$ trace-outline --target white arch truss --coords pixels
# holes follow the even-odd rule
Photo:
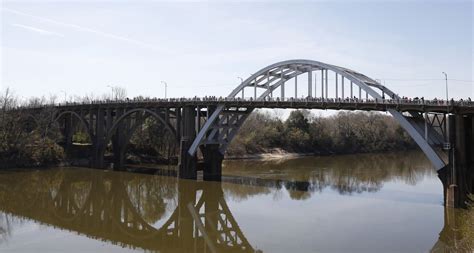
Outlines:
[[[270,99],[288,100],[285,92],[289,88],[284,86],[294,79],[294,97],[298,98],[298,83],[303,74],[307,74],[307,86],[303,90],[307,97],[320,97],[324,99],[343,99],[347,97],[359,99],[376,99],[381,100],[387,97],[394,99],[400,99],[398,95],[377,81],[353,70],[312,60],[288,60],[269,65],[249,77],[231,92],[228,97],[234,99],[239,98],[260,101]],[[228,146],[248,116],[254,108],[227,108],[223,105],[219,105],[205,123],[188,151],[189,155],[195,155],[199,145],[218,144],[223,155]],[[425,122],[422,114],[415,112],[409,112],[410,115],[404,115],[398,111],[391,109],[387,110],[410,135],[423,151],[438,171],[447,165],[433,147],[443,141],[434,130],[430,131],[430,137],[425,139],[423,128],[419,125]],[[251,98],[245,97],[245,93],[250,91]],[[343,93],[349,85],[351,92]],[[363,92],[366,97],[361,97]]]

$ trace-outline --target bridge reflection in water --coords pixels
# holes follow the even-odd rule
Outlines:
[[[369,160],[359,155],[359,163],[349,159],[316,158],[331,170],[304,170],[298,163],[304,163],[307,158],[292,160],[280,163],[272,163],[273,172],[261,168],[257,171],[240,170],[241,175],[225,176],[222,182],[204,182],[161,176],[78,168],[66,169],[52,169],[33,172],[0,173],[0,209],[4,223],[0,222],[0,243],[8,239],[11,232],[11,219],[24,218],[41,224],[79,233],[88,237],[124,247],[164,252],[259,252],[252,244],[252,238],[245,237],[245,228],[241,228],[226,202],[226,198],[244,199],[254,195],[275,194],[284,188],[292,199],[308,199],[313,194],[327,188],[342,194],[354,194],[379,191],[384,183],[396,179],[414,185],[428,175],[434,173],[430,168],[420,169],[422,162],[409,156],[402,164],[393,164],[393,157],[371,155]],[[460,249],[460,244],[464,239],[457,231],[460,221],[450,209],[446,209],[445,224],[438,241],[433,247],[433,252],[454,252]],[[224,170],[239,171],[232,169],[237,163],[228,162]],[[301,173],[285,173],[289,169],[305,171]],[[243,175],[255,175],[259,178],[243,177]]]
[[[26,173],[4,174],[0,176],[1,194],[1,211],[19,217],[30,219],[51,226],[77,232],[98,239],[129,247],[164,252],[255,252],[243,234],[224,200],[222,188],[220,183],[199,182],[168,177],[139,175],[126,173],[102,172],[95,170],[78,170],[63,169]],[[171,210],[169,217],[164,216]]]

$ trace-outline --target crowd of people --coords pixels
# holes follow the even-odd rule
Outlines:
[[[462,99],[458,100],[451,99],[450,101],[435,98],[427,101],[424,97],[417,97],[411,98],[403,96],[401,97],[394,95],[387,99],[383,96],[380,98],[374,98],[367,96],[364,98],[353,96],[354,97],[338,98],[312,97],[310,96],[298,98],[291,97],[287,98],[275,97],[267,96],[262,98],[248,97],[222,97],[212,96],[185,98],[163,98],[139,97],[119,99],[106,99],[98,100],[76,101],[68,101],[56,104],[54,106],[67,106],[106,104],[135,103],[184,103],[207,102],[231,102],[235,101],[250,102],[302,102],[306,103],[310,102],[323,103],[366,103],[389,104],[414,104],[440,106],[474,106],[474,104],[470,97],[465,100]],[[29,106],[22,106],[22,108],[33,108],[38,106]],[[50,105],[42,105],[42,107],[52,106]]]

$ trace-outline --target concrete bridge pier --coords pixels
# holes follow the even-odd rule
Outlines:
[[[91,121],[90,119],[90,124],[96,126],[92,128],[95,129],[95,138],[93,141],[93,148],[92,146],[93,154],[92,159],[91,164],[92,162],[92,167],[97,168],[103,168],[105,164],[104,159],[101,153],[101,151],[105,144],[105,133],[104,129],[105,123],[105,118],[104,111],[101,107],[96,110],[91,110],[90,115]],[[94,120],[95,117],[95,122]]]
[[[474,117],[471,115],[451,115],[449,118],[449,123],[451,146],[449,150],[449,163],[446,167],[439,171],[439,177],[443,183],[445,206],[450,207],[462,208],[466,207],[469,194],[474,194],[474,121]]]
[[[63,133],[64,139],[64,149],[66,156],[70,156],[73,143],[74,125],[75,127],[75,125],[73,121],[74,118],[69,114],[63,115],[64,119]]]
[[[221,181],[222,171],[222,163],[224,156],[220,151],[220,144],[207,144],[202,146],[201,144],[200,149],[203,155],[204,162],[203,179],[209,181]],[[208,106],[207,111],[208,115],[212,115],[217,108],[214,106]]]
[[[201,146],[201,150],[203,154],[204,162],[204,166],[203,179],[207,181],[221,181],[222,171],[222,163],[224,156],[219,149],[219,144],[209,144]]]
[[[183,111],[181,122],[181,130],[182,132],[180,142],[180,150],[178,174],[178,178],[191,179],[197,179],[197,159],[196,155],[189,155],[188,151],[192,144],[195,138],[196,134],[196,119],[195,121],[196,108],[191,106],[187,106],[182,109]]]
[[[113,158],[113,165],[114,169],[120,169],[124,167],[125,163],[126,139],[124,134],[125,124],[126,123],[122,122],[118,124],[117,128],[117,132],[112,136]]]

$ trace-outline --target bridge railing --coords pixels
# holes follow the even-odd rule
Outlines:
[[[207,97],[179,98],[140,98],[113,100],[100,100],[76,102],[75,101],[52,104],[39,105],[24,105],[14,109],[37,109],[55,107],[91,105],[103,105],[124,104],[131,103],[135,104],[146,103],[185,103],[214,102],[218,103],[233,102],[283,102],[306,103],[312,102],[321,103],[343,103],[380,104],[416,105],[434,106],[451,106],[474,107],[474,103],[470,99],[466,100],[448,100],[437,99],[427,100],[423,98],[408,98],[394,99],[390,98],[386,99],[366,99],[354,97],[352,98],[335,98],[313,97],[295,98],[291,97],[287,98],[275,97],[267,97],[261,100],[256,100],[252,97],[245,98],[237,97],[233,98],[227,97],[222,97],[211,96]]]

